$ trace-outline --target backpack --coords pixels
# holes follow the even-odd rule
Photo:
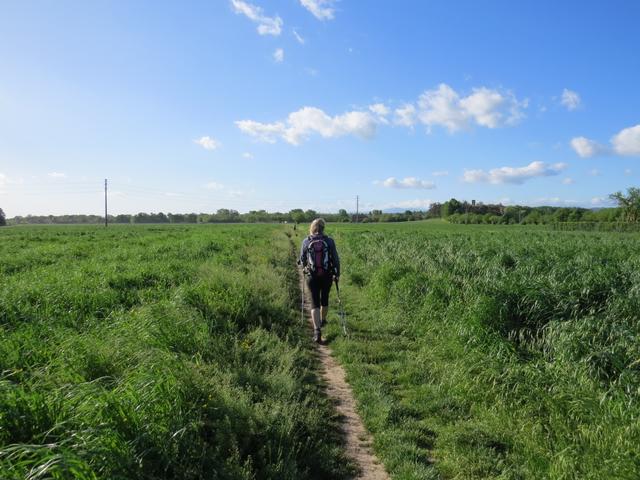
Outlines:
[[[330,273],[332,268],[330,254],[329,246],[325,236],[309,236],[309,243],[307,247],[307,267],[310,273],[314,276],[322,276]]]

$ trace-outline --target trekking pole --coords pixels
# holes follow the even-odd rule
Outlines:
[[[302,281],[301,298],[301,323],[303,327],[304,325],[304,310],[305,290],[305,280],[304,277]]]
[[[334,278],[335,283],[336,287],[337,298],[339,307],[339,314],[341,321],[341,325],[345,336],[348,336],[346,321],[346,316],[344,310],[343,305],[341,301],[339,290],[339,281]]]

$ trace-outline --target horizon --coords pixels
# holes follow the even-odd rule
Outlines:
[[[77,1],[38,4],[18,3],[0,5],[1,53],[5,69],[0,81],[0,206],[8,218],[31,215],[104,215],[104,178],[109,178],[109,215],[149,212],[214,212],[220,208],[287,212],[295,208],[326,213],[355,210],[356,196],[360,197],[360,211],[401,209],[418,211],[453,198],[505,205],[598,208],[614,206],[608,195],[640,183],[640,95],[640,59],[638,55],[640,3],[621,1],[614,7],[577,2],[513,4],[502,0],[484,6],[470,0],[455,2],[405,2],[373,8],[362,0],[226,0],[214,3],[198,1],[178,5],[136,4],[88,4]]]

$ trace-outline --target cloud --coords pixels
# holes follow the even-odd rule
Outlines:
[[[434,202],[429,199],[412,199],[414,200],[409,200],[392,203],[384,206],[383,209],[401,208],[417,210],[418,209],[428,209]]]
[[[597,169],[593,169],[588,172],[588,174],[591,176],[600,176],[601,174],[601,172]]]
[[[300,0],[301,5],[313,14],[317,19],[322,20],[330,20],[334,18],[335,11],[333,7],[334,0]]]
[[[378,115],[383,117],[388,115],[390,111],[389,110],[383,103],[377,103],[369,106],[369,110]]]
[[[625,128],[616,134],[611,138],[611,147],[608,148],[599,144],[595,141],[584,137],[576,137],[571,140],[570,145],[579,156],[583,158],[592,157],[599,154],[613,154],[623,156],[640,156],[640,124],[631,127]]]
[[[214,150],[220,147],[221,143],[215,139],[211,137],[207,136],[204,136],[200,138],[193,141],[197,144],[199,145],[203,148],[207,150]]]
[[[581,100],[580,95],[576,92],[565,88],[562,93],[561,100],[561,104],[567,108],[567,110],[572,111],[577,109],[581,104]]]
[[[293,145],[299,145],[313,134],[317,134],[324,138],[334,138],[346,135],[352,135],[362,138],[370,138],[375,135],[377,122],[371,113],[364,111],[352,111],[332,117],[328,115],[321,109],[314,107],[305,107],[289,114],[285,122],[262,123],[251,120],[242,120],[234,122],[241,131],[262,141],[273,143],[279,138]]]
[[[58,179],[66,178],[68,176],[64,173],[56,172],[52,172],[47,174],[47,176],[51,178]]]
[[[425,91],[418,99],[418,119],[430,129],[434,126],[440,126],[446,128],[450,133],[469,128],[475,124],[488,128],[494,128],[513,125],[525,116],[522,109],[527,107],[528,100],[519,101],[509,92],[502,92],[484,87],[474,88],[471,94],[462,98],[455,90],[446,84],[442,83],[435,89]]]
[[[242,154],[243,158],[248,159],[252,159],[255,157],[249,152],[245,152]]]
[[[382,186],[387,188],[406,189],[432,189],[436,188],[435,183],[430,181],[421,180],[415,177],[406,177],[400,181],[394,177],[390,177],[383,181],[375,181],[374,184],[382,185]]]
[[[305,43],[305,39],[295,30],[297,29],[292,29],[293,34],[299,44],[304,45]]]
[[[284,59],[284,50],[281,48],[277,48],[273,53],[273,58],[276,63],[282,63]]]
[[[227,188],[222,184],[218,182],[212,181],[204,185],[204,189],[205,188],[209,190],[214,190],[218,191]]]
[[[625,169],[624,171],[624,175],[627,176],[631,176],[633,173],[634,172],[630,169]]]
[[[393,112],[393,124],[410,128],[420,122],[427,126],[428,130],[437,125],[447,128],[451,132],[477,125],[489,128],[495,128],[516,124],[524,115],[522,109],[527,107],[527,100],[519,101],[509,92],[493,90],[483,87],[473,89],[470,95],[462,97],[446,84],[440,84],[437,89],[425,91],[420,97],[416,105],[407,103]],[[263,141],[274,143],[280,138],[292,144],[297,145],[314,133],[326,138],[330,138],[351,134],[364,138],[374,137],[378,124],[389,124],[390,107],[382,103],[376,103],[368,106],[368,111],[356,110],[332,117],[317,107],[305,107],[289,114],[287,120],[268,123],[264,123],[253,120],[241,120],[234,122],[243,132]]]
[[[583,158],[587,158],[592,157],[604,151],[606,149],[596,142],[585,137],[574,137],[570,142],[572,148],[579,156]]]
[[[279,16],[269,17],[263,14],[263,10],[259,7],[241,0],[231,0],[232,6],[236,14],[240,14],[244,15],[258,25],[257,30],[260,35],[272,35],[277,36],[281,34],[283,22]]]
[[[386,117],[389,115],[390,111],[388,107],[382,103],[377,103],[369,106],[369,110],[376,115],[379,122],[383,124],[388,124],[389,122]]]
[[[635,156],[640,155],[640,124],[622,130],[611,139],[613,149],[617,154],[625,156]]]
[[[410,104],[406,104],[403,106],[395,110],[394,124],[407,127],[413,127],[417,120],[416,109],[414,105]]]
[[[615,204],[615,202],[609,198],[608,197],[604,197],[596,196],[591,199],[590,203],[594,206],[610,206]]]
[[[465,170],[463,176],[463,180],[468,183],[514,184],[522,184],[526,181],[533,178],[551,176],[557,175],[567,167],[566,163],[547,164],[541,161],[535,161],[524,167],[504,167],[492,169],[488,172],[481,170]]]
[[[448,176],[449,174],[449,172],[447,171],[434,171],[433,173],[432,171],[432,176],[437,177]]]
[[[571,177],[567,177],[562,180],[562,183],[566,185],[570,185],[575,183],[574,179],[570,178]]]

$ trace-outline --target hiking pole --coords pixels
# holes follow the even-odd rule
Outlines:
[[[304,309],[305,289],[305,281],[304,277],[302,281],[301,298],[301,323],[304,327]]]
[[[344,310],[343,305],[341,301],[339,290],[339,281],[334,278],[335,283],[336,287],[337,298],[339,307],[339,314],[344,335],[348,336],[347,328],[346,323],[346,316]]]

